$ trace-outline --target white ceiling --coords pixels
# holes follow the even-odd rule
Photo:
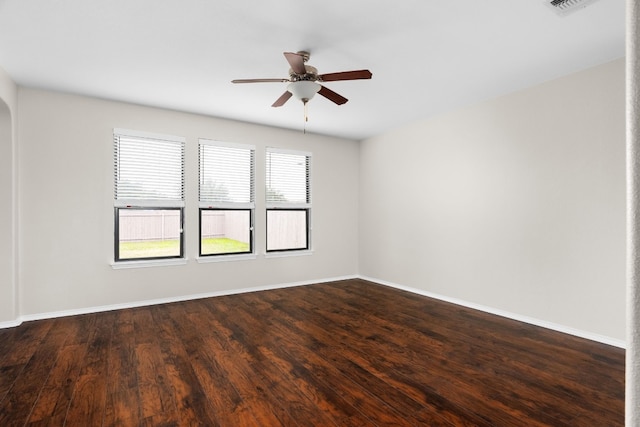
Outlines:
[[[624,56],[625,0],[600,0],[568,16],[559,17],[540,0],[404,0],[395,2],[375,0],[325,0],[321,2],[241,0],[0,0],[0,66],[20,85],[75,93],[294,129],[303,129],[303,104],[292,99],[280,109],[269,106],[286,90],[286,83],[230,84],[231,79],[288,77],[288,64],[281,53],[288,51],[310,50],[309,63],[325,73],[367,68],[373,72],[373,79],[325,83],[327,87],[350,99],[340,107],[319,96],[310,101],[307,131],[361,140],[411,121],[521,89]]]

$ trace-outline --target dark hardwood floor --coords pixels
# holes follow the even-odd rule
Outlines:
[[[358,280],[345,281],[25,323],[17,328],[0,330],[0,426],[196,426],[584,426],[595,427],[624,425],[624,350]]]

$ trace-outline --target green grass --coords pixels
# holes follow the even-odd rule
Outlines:
[[[176,240],[164,240],[142,241],[120,242],[119,253],[120,259],[149,258],[179,256],[180,254],[180,247],[179,240],[175,239]]]
[[[120,242],[119,253],[120,259],[126,259],[149,258],[179,256],[180,252],[179,240],[165,240]],[[202,240],[202,254],[204,255],[249,252],[250,248],[249,244],[235,240],[226,238],[207,238]]]
[[[236,240],[225,238],[206,238],[202,240],[202,254],[205,255],[216,254],[249,252],[250,248],[249,243],[241,242]]]

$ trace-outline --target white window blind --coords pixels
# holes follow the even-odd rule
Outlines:
[[[266,200],[267,208],[310,208],[311,204],[310,179],[311,161],[311,154],[309,153],[267,148],[266,155]]]
[[[254,179],[255,147],[250,145],[237,144],[201,139],[199,154],[199,195],[200,207],[235,208],[254,208]]]
[[[114,154],[115,194],[116,206],[125,206],[130,205],[149,206],[184,207],[184,138],[169,136],[149,134],[121,129],[114,129]]]

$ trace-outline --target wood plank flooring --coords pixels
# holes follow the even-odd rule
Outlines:
[[[593,342],[359,280],[344,281],[63,318],[28,322],[16,328],[0,330],[0,426],[443,426],[622,426],[624,422],[624,350]]]

